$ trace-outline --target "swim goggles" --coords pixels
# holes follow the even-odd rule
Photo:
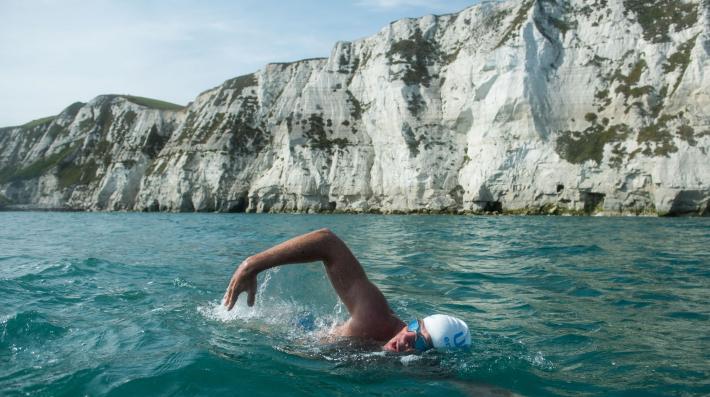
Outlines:
[[[415,320],[410,321],[407,327],[407,331],[416,333],[415,343],[414,347],[417,351],[422,352],[432,348],[433,346],[429,344],[424,336],[421,332],[420,324],[418,319],[413,319]]]

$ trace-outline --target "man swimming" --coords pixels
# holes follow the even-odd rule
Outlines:
[[[395,352],[425,351],[432,348],[453,348],[469,346],[471,342],[468,326],[461,320],[452,316],[437,314],[405,323],[392,312],[383,294],[368,278],[363,268],[347,246],[341,239],[328,229],[321,229],[291,239],[244,260],[235,270],[223,299],[224,305],[231,311],[242,291],[247,293],[247,305],[254,306],[257,288],[257,274],[270,268],[290,264],[323,261],[329,280],[351,316],[345,323],[337,327],[333,333],[337,336],[366,338],[378,341],[388,341],[383,345],[384,350]]]

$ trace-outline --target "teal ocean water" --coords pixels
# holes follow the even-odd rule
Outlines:
[[[448,395],[609,396],[697,396],[710,394],[710,219],[320,215],[73,213],[0,213],[0,396],[59,396],[292,395]],[[471,326],[473,345],[469,351],[427,353],[420,356],[385,353],[368,344],[326,341],[321,334],[347,314],[329,285],[321,265],[298,265],[276,269],[261,275],[256,307],[248,308],[242,303],[229,314],[218,305],[235,265],[247,256],[295,235],[328,226],[349,244],[375,283],[381,288],[395,311],[405,320],[440,311],[464,318]]]

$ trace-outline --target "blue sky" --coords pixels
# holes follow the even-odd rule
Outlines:
[[[455,12],[474,4],[478,0],[345,0],[337,1],[315,0],[284,1],[271,0],[195,1],[177,0],[0,0],[0,126],[18,125],[37,118],[55,114],[75,101],[87,101],[101,94],[114,93],[144,96],[185,104],[201,92],[235,76],[256,71],[267,63],[328,56],[335,41],[353,40],[374,34],[390,22],[401,18]]]

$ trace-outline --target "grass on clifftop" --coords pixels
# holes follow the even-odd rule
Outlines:
[[[126,95],[122,95],[122,97],[131,102],[138,105],[153,109],[162,110],[170,110],[175,111],[184,109],[184,106],[164,101],[148,98],[136,96]]]
[[[235,91],[234,95],[239,96],[245,88],[258,85],[258,80],[255,74],[252,73],[234,78],[229,80],[226,80],[223,85],[225,89],[232,89]]]
[[[21,128],[24,130],[29,130],[39,126],[45,126],[49,124],[55,120],[59,116],[55,115],[33,120],[22,125],[14,127],[6,127],[0,128],[0,130],[10,130],[16,128]],[[78,112],[85,104],[81,102],[75,102],[62,111],[61,114],[66,114],[70,116],[74,117]]]
[[[50,116],[48,117],[41,118],[39,119],[33,120],[21,126],[21,128],[26,129],[30,129],[39,126],[48,124],[52,122],[56,117],[57,116]]]
[[[9,131],[16,128],[20,128],[26,131],[34,128],[40,126],[44,126],[49,124],[56,119],[57,116],[47,116],[49,117],[40,118],[26,123],[22,125],[5,127],[0,128],[0,131]]]

